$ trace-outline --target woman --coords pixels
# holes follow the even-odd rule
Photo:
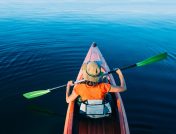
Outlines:
[[[73,84],[73,82],[72,81],[68,81],[67,85],[66,94],[66,102],[69,103],[72,101],[73,101],[79,96],[80,96],[82,101],[91,100],[103,100],[105,96],[108,92],[122,92],[126,90],[126,84],[122,73],[119,68],[116,72],[118,74],[120,81],[120,86],[115,86],[111,85],[108,83],[101,82],[102,76],[102,70],[100,66],[95,62],[92,61],[86,64],[83,64],[82,69],[83,73],[83,77],[85,81],[85,82],[75,85],[73,90],[71,94],[69,96],[70,88]]]

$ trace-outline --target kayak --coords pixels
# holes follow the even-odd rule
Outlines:
[[[64,134],[129,134],[129,128],[125,110],[124,107],[121,97],[119,93],[111,93],[113,104],[114,102],[114,106],[112,108],[112,116],[108,118],[93,119],[89,118],[84,118],[80,116],[79,115],[79,106],[78,106],[76,101],[68,103],[68,107],[65,122],[64,130]],[[104,72],[109,72],[110,70],[105,60],[96,44],[97,43],[93,43],[90,48],[87,54],[83,63],[86,63],[90,61],[97,61],[101,62],[101,67],[106,71]],[[109,83],[113,85],[116,85],[115,81],[111,73],[108,76]],[[76,81],[82,80],[82,72],[80,68]]]

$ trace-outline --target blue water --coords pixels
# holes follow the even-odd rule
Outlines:
[[[129,124],[131,134],[154,134],[158,133],[163,134],[175,134],[176,114],[176,101],[175,99],[176,93],[175,87],[176,79],[176,17],[174,9],[161,13],[164,9],[155,11],[153,6],[152,11],[148,10],[150,2],[144,12],[139,12],[143,5],[138,5],[133,7],[126,3],[122,2],[120,7],[115,1],[102,3],[76,3],[69,1],[65,2],[40,2],[25,2],[17,0],[13,2],[0,2],[0,98],[0,103],[1,107],[0,114],[0,134],[8,134],[12,133],[25,134],[38,134],[63,133],[63,129],[67,107],[65,100],[65,89],[63,88],[41,97],[31,100],[27,100],[22,97],[22,94],[34,90],[51,88],[60,85],[65,84],[68,80],[75,79],[85,56],[92,42],[96,42],[98,46],[105,58],[110,68],[119,67],[132,64],[154,55],[164,52],[168,52],[169,56],[166,60],[147,66],[124,71],[124,75],[128,89],[125,93],[121,93],[125,108]],[[126,5],[130,6],[127,11],[124,9]],[[175,6],[171,4],[170,7]]]

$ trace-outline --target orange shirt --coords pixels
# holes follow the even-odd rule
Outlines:
[[[107,83],[101,83],[95,86],[89,86],[85,84],[77,84],[74,88],[74,90],[76,94],[81,96],[82,100],[82,101],[89,100],[96,100],[100,99],[103,100],[106,93],[109,92],[109,91],[111,87],[111,85]]]

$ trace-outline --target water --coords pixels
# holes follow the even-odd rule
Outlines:
[[[31,100],[27,100],[22,97],[22,94],[34,90],[51,88],[60,85],[64,84],[69,80],[74,80],[77,75],[84,58],[90,46],[93,41],[97,42],[98,46],[105,58],[110,68],[119,67],[132,64],[139,61],[162,52],[168,52],[169,56],[166,60],[147,66],[124,71],[124,74],[128,88],[127,92],[121,94],[125,107],[131,134],[146,134],[150,133],[175,134],[176,114],[176,102],[175,98],[176,92],[175,88],[176,76],[176,43],[176,16],[171,12],[158,14],[155,12],[142,13],[132,8],[132,12],[125,12],[122,8],[115,8],[114,1],[110,4],[105,2],[100,6],[96,3],[93,4],[89,3],[85,8],[81,6],[83,4],[75,4],[69,5],[63,2],[26,2],[18,1],[10,3],[2,1],[0,7],[0,79],[0,103],[1,107],[0,114],[1,125],[0,134],[7,134],[13,133],[24,134],[37,134],[62,133],[64,124],[67,107],[65,100],[65,89],[62,88],[44,96]]]

